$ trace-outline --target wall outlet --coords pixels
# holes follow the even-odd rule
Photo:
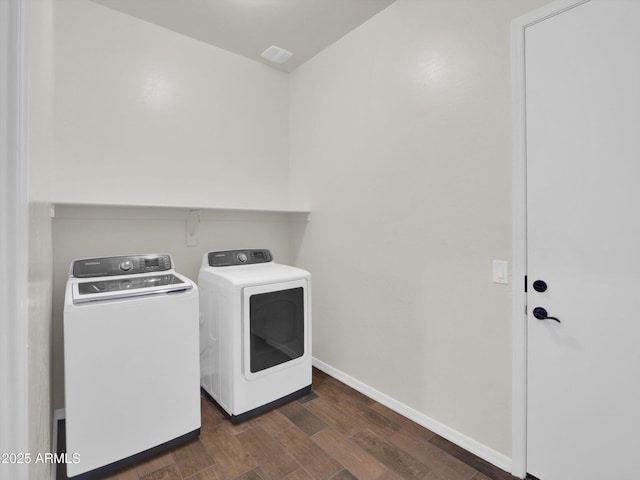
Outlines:
[[[190,247],[197,246],[198,242],[198,229],[200,222],[200,210],[190,210],[188,216],[186,224],[186,246]]]

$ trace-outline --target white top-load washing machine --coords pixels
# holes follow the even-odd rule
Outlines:
[[[64,316],[65,421],[67,457],[74,460],[67,464],[67,477],[75,479],[100,477],[143,458],[198,436],[200,428],[198,289],[192,281],[174,271],[171,256],[162,254],[94,258],[77,260],[72,263],[66,289]]]
[[[269,250],[255,250],[212,251],[204,255],[198,281],[200,292],[200,343],[201,387],[236,423],[310,392],[312,375],[311,336],[311,306],[310,273],[301,269],[274,263]]]

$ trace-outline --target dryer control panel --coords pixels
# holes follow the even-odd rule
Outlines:
[[[148,254],[146,255],[134,255],[92,258],[75,260],[72,264],[70,275],[71,277],[82,278],[101,277],[106,276],[127,275],[165,271],[173,268],[171,256],[164,254]]]
[[[266,249],[250,249],[248,250],[234,250],[210,252],[208,254],[208,260],[209,266],[216,267],[262,263],[271,262],[273,259],[270,251]]]

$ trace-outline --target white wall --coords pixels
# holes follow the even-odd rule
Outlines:
[[[508,457],[511,449],[511,342],[510,311],[512,286],[491,283],[491,260],[511,258],[510,103],[509,20],[544,4],[546,0],[429,0],[400,0],[296,70],[291,76],[291,179],[293,203],[309,205],[314,217],[303,235],[297,263],[314,274],[314,357],[433,419]]]
[[[55,7],[55,121],[53,153],[55,177],[43,176],[33,182],[35,191],[50,192],[45,199],[56,202],[222,207],[286,208],[288,200],[288,76],[265,65],[222,50],[86,0],[56,0]]]
[[[33,192],[51,203],[216,207],[264,209],[288,209],[289,76],[258,63],[85,0],[55,0],[53,54],[55,65],[52,86],[54,98],[51,161],[32,182]],[[187,210],[58,206],[53,224],[53,276],[54,408],[64,406],[62,319],[64,289],[70,261],[79,257],[139,253],[166,252],[173,255],[179,270],[195,280],[203,252],[215,249],[253,247],[273,249],[276,260],[285,263],[290,260],[290,219],[286,214],[229,212],[203,213],[199,247],[185,247],[185,226]]]
[[[52,376],[53,366],[52,359],[52,259],[51,206],[43,203],[30,203],[29,208],[29,450],[34,458],[39,453],[52,452]],[[29,478],[34,480],[48,478],[51,465],[34,462],[29,465]]]
[[[29,8],[29,199],[29,394],[29,450],[34,458],[39,453],[52,452],[52,373],[53,369],[52,348],[53,327],[52,322],[52,243],[51,205],[40,200],[44,193],[33,188],[33,182],[40,178],[51,177],[53,114],[53,79],[54,73],[53,42],[53,0],[30,1]],[[29,478],[33,480],[48,479],[52,465],[34,462],[29,465]]]

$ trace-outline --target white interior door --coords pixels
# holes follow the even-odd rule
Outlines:
[[[578,480],[631,479],[640,476],[640,222],[640,0],[593,0],[528,27],[525,32],[527,179],[527,271],[528,275],[527,362],[527,471],[541,480]],[[544,308],[554,319],[538,320],[533,314],[536,307]],[[539,293],[532,286],[537,279],[547,283],[547,290]]]

